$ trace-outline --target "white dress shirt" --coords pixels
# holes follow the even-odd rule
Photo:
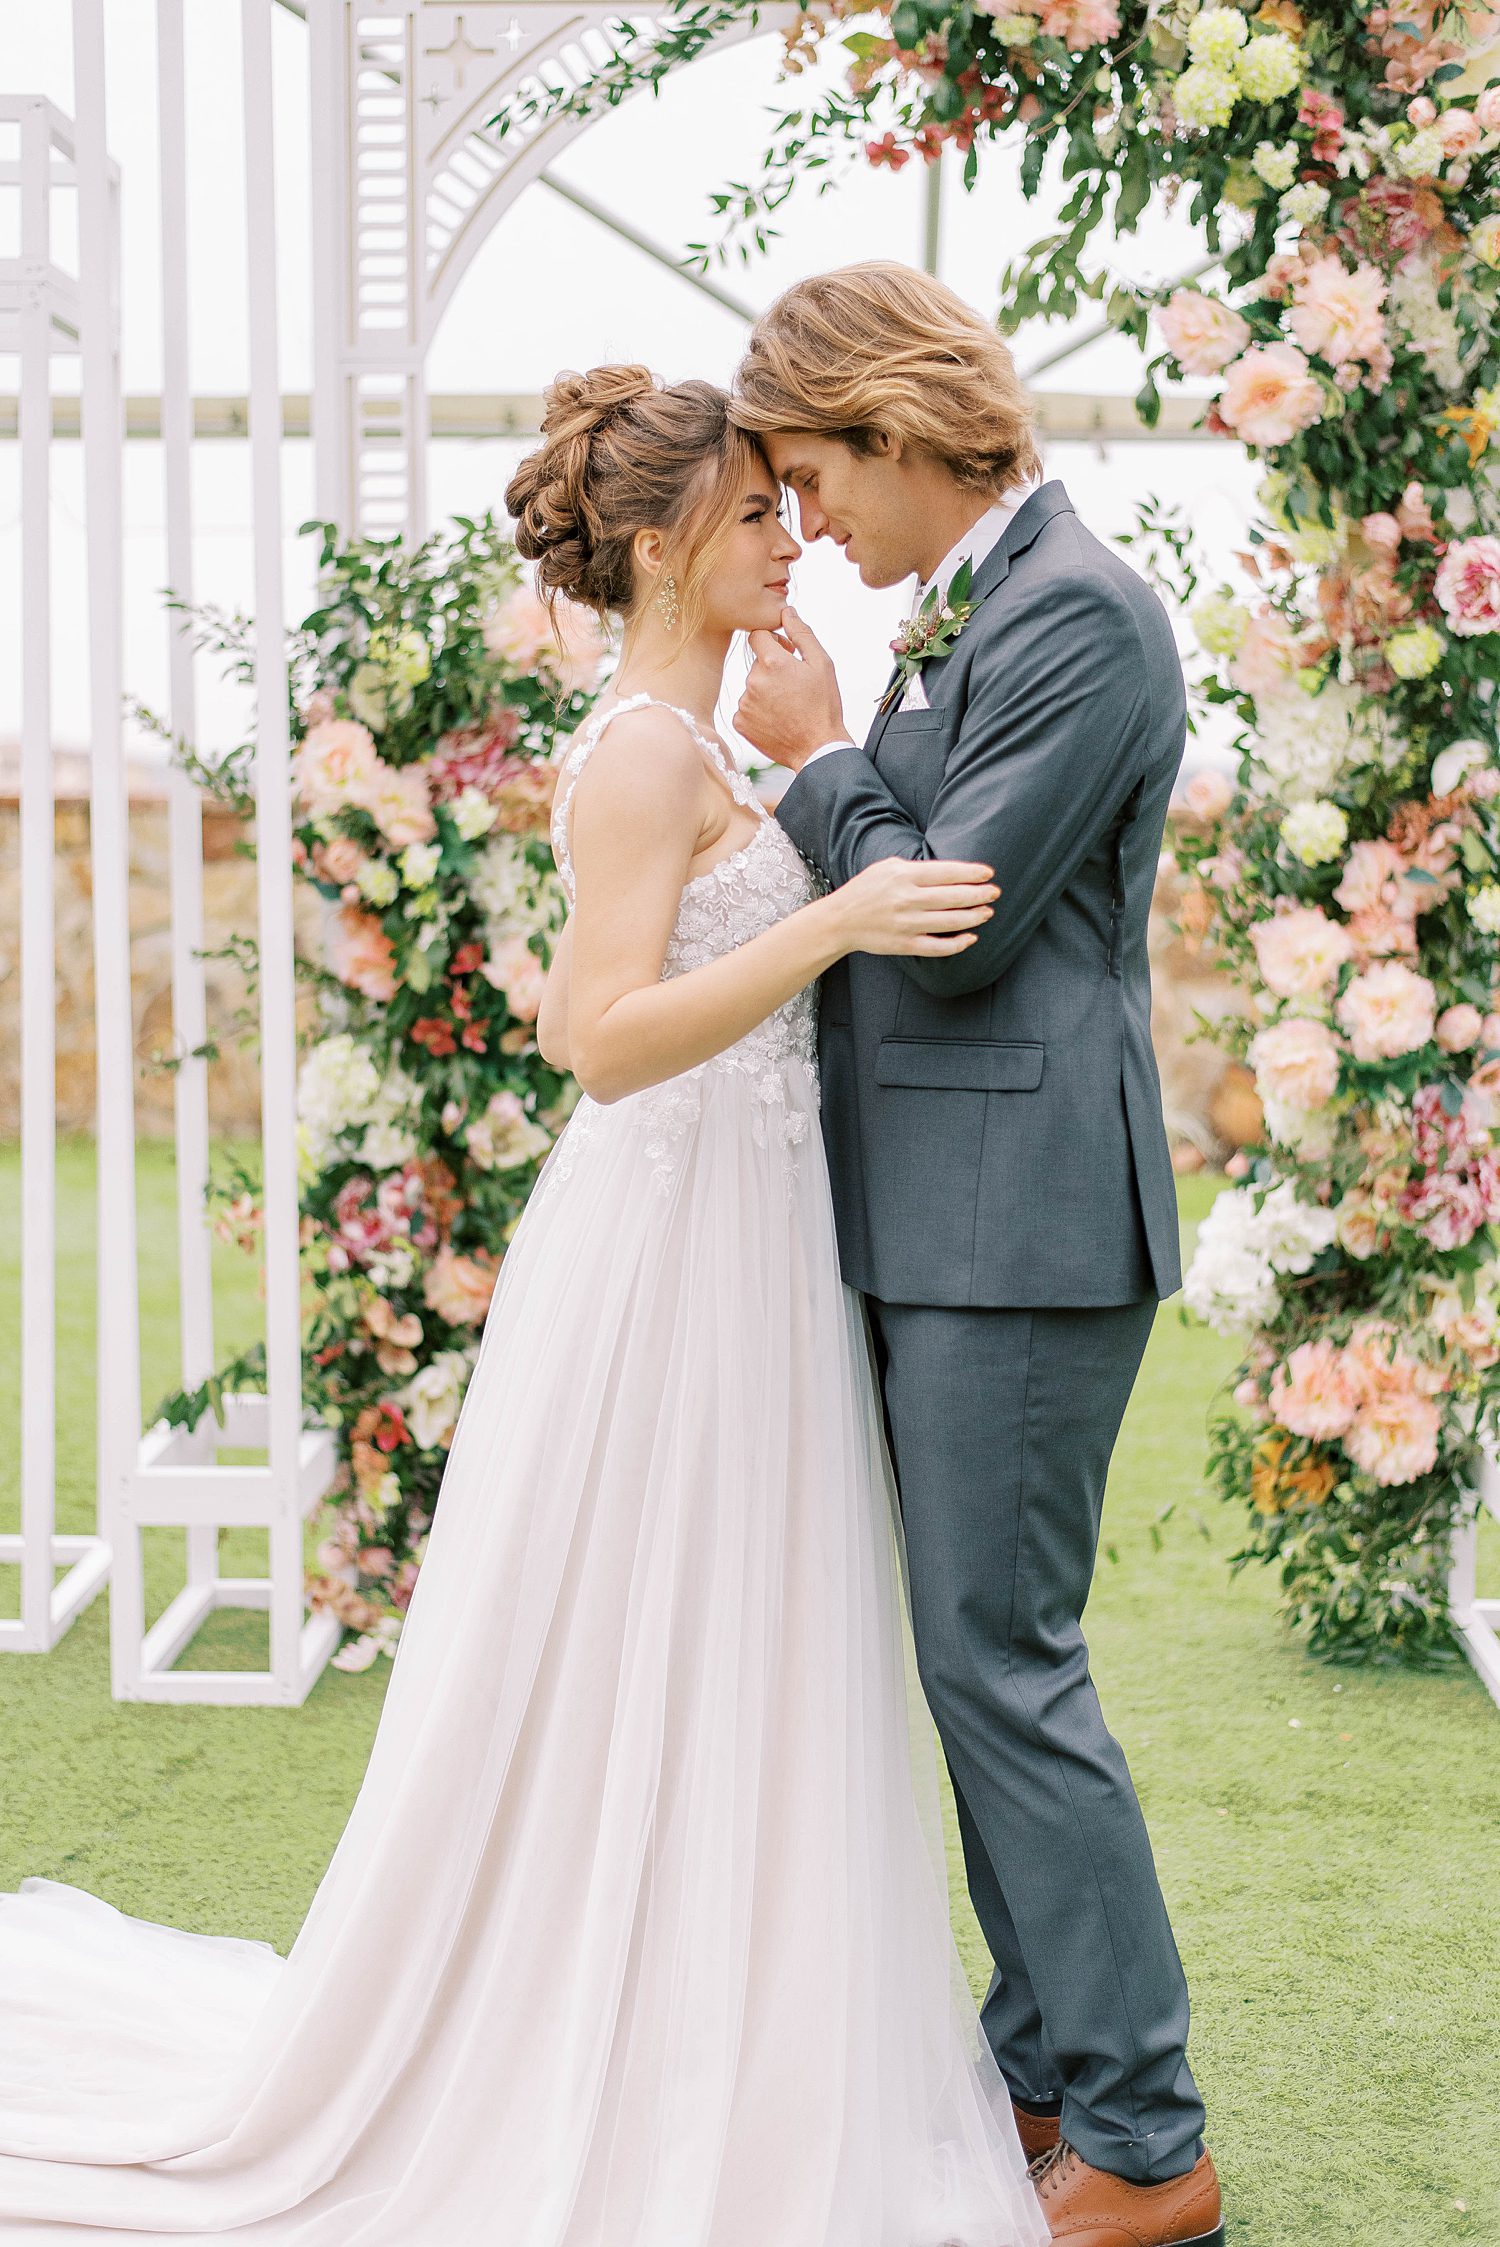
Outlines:
[[[959,566],[967,558],[975,575],[999,541],[1013,515],[1042,481],[1039,475],[1010,488],[976,520],[947,553],[931,577],[918,583],[908,618],[915,617],[929,593],[936,587],[940,599],[945,597]],[[919,672],[908,683],[899,706],[902,711],[929,707]],[[802,770],[817,758],[856,744],[844,738],[821,745],[805,761]]]

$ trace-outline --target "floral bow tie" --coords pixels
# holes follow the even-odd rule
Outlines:
[[[929,659],[948,654],[974,613],[975,605],[970,598],[973,568],[967,556],[954,572],[945,598],[940,601],[935,584],[928,592],[915,613],[903,625],[890,644],[896,659],[896,671],[879,708],[884,710],[901,697]]]

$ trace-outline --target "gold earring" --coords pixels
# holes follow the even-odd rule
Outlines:
[[[656,594],[656,605],[664,626],[669,632],[675,630],[679,616],[679,605],[677,588],[674,575],[669,570],[662,578]]]

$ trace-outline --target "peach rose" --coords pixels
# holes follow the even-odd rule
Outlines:
[[[1326,1338],[1301,1344],[1272,1376],[1270,1399],[1275,1417],[1290,1430],[1317,1442],[1344,1436],[1354,1417],[1359,1389],[1341,1350]]]
[[[1261,1030],[1250,1044],[1250,1060],[1262,1099],[1273,1099],[1311,1112],[1326,1105],[1337,1089],[1340,1046],[1330,1029],[1323,1022],[1301,1017],[1291,1017]]]
[[[1120,17],[1114,0],[1036,0],[1036,11],[1040,17],[1044,36],[1062,39],[1073,51],[1080,51],[1113,39],[1120,29]]]
[[[1460,159],[1470,154],[1477,147],[1482,136],[1482,130],[1475,112],[1459,107],[1445,111],[1438,121],[1445,156],[1450,159]]]
[[[436,830],[430,803],[426,777],[419,767],[394,768],[383,766],[367,793],[366,805],[389,844],[398,849],[429,840]]]
[[[1383,907],[1406,921],[1415,921],[1418,909],[1418,885],[1407,881],[1407,861],[1395,845],[1383,837],[1354,844],[1333,898],[1354,916]]]
[[[540,1009],[546,973],[545,968],[524,937],[512,936],[497,944],[479,970],[492,987],[503,992],[509,1011],[521,1022],[534,1022]]]
[[[1376,511],[1362,517],[1360,527],[1365,541],[1375,552],[1389,556],[1394,555],[1401,542],[1401,527],[1394,513]]]
[[[1208,824],[1216,823],[1228,809],[1234,795],[1234,783],[1226,773],[1215,769],[1198,771],[1187,781],[1184,791],[1184,800],[1189,810]]]
[[[1396,511],[1398,522],[1405,538],[1435,542],[1435,524],[1420,481],[1412,480],[1405,488],[1402,499]]]
[[[1340,966],[1352,956],[1353,944],[1346,927],[1329,919],[1318,907],[1299,907],[1254,924],[1250,932],[1261,976],[1268,989],[1279,997],[1316,996],[1336,980]]]
[[[450,1326],[476,1325],[485,1318],[498,1279],[499,1263],[487,1254],[461,1254],[448,1245],[442,1247],[425,1275],[423,1285],[424,1301]]]
[[[1350,272],[1336,254],[1319,258],[1302,272],[1295,286],[1290,325],[1298,343],[1309,353],[1317,353],[1335,367],[1356,359],[1367,361],[1379,353],[1385,341],[1385,322],[1381,307],[1387,293],[1387,282],[1375,266],[1363,263]]]
[[[1231,685],[1259,700],[1287,689],[1298,670],[1296,640],[1284,620],[1274,611],[1267,609],[1251,617],[1228,675]]]
[[[318,872],[331,882],[343,885],[353,882],[366,862],[366,855],[352,838],[338,833],[325,844],[314,848],[314,862]]]
[[[1363,1261],[1375,1253],[1379,1240],[1379,1227],[1371,1197],[1360,1189],[1354,1189],[1343,1197],[1336,1209],[1338,1243],[1356,1260]]]
[[[1223,421],[1248,445],[1273,448],[1287,443],[1321,417],[1323,396],[1302,352],[1290,343],[1273,343],[1249,348],[1229,369],[1218,407]]]
[[[1485,133],[1500,132],[1500,85],[1489,86],[1480,94],[1475,106],[1476,121]]]
[[[376,1002],[387,1002],[396,995],[395,949],[376,917],[350,905],[344,905],[336,912],[330,950],[333,972],[342,982]]]
[[[1436,993],[1430,981],[1399,961],[1391,960],[1370,968],[1353,981],[1338,1002],[1335,1013],[1349,1035],[1356,1060],[1364,1062],[1395,1058],[1431,1042],[1435,1027]]]
[[[1469,1050],[1477,1043],[1482,1031],[1484,1020],[1477,1007],[1466,1001],[1447,1007],[1437,1018],[1435,1029],[1436,1041],[1445,1053],[1455,1054]]]
[[[1436,1463],[1441,1412],[1431,1398],[1420,1394],[1398,1360],[1396,1365],[1364,1377],[1364,1396],[1352,1426],[1342,1441],[1352,1460],[1383,1486],[1404,1484],[1431,1470]]]
[[[354,720],[327,719],[313,726],[297,747],[292,764],[295,793],[308,817],[328,816],[347,806],[366,807],[371,788],[384,769],[369,729]]]
[[[1416,958],[1419,947],[1413,918],[1382,903],[1353,913],[1347,924],[1357,959],[1363,964],[1374,960],[1396,956]]]
[[[1170,351],[1186,374],[1202,376],[1217,374],[1244,350],[1252,334],[1248,323],[1232,309],[1196,290],[1180,287],[1157,312],[1157,321]]]

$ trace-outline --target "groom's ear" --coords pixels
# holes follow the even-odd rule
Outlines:
[[[866,431],[865,448],[868,455],[895,463],[903,457],[903,447],[900,438],[891,432],[878,427],[871,427]]]

